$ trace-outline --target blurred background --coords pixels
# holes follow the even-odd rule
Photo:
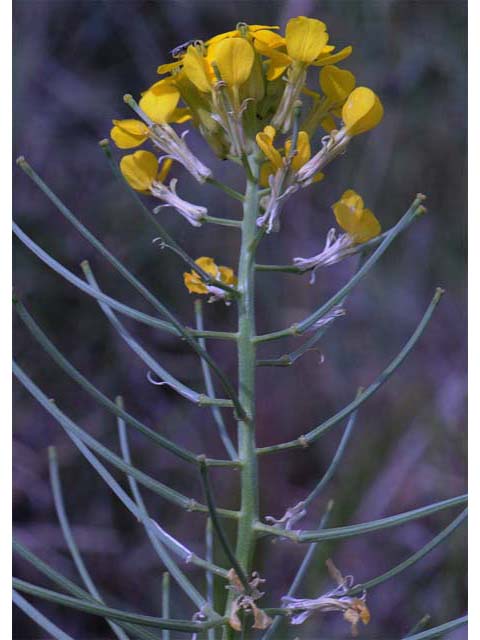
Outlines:
[[[347,154],[330,166],[325,181],[297,194],[286,206],[280,233],[267,237],[260,248],[259,262],[283,263],[318,253],[333,219],[330,207],[348,187],[358,191],[386,229],[397,221],[418,191],[427,194],[428,213],[403,234],[347,302],[347,316],[338,320],[320,344],[290,368],[261,368],[258,377],[258,445],[278,443],[306,432],[351,401],[358,386],[367,386],[396,354],[413,331],[438,285],[447,291],[427,331],[401,369],[359,412],[356,428],[343,462],[331,483],[301,524],[313,529],[330,499],[335,500],[330,525],[339,526],[380,518],[462,493],[466,490],[466,32],[467,10],[464,0],[272,0],[266,1],[14,0],[14,150],[23,155],[80,219],[186,323],[193,324],[193,299],[182,285],[182,261],[151,243],[155,234],[113,177],[97,142],[110,134],[111,119],[132,117],[121,96],[127,92],[137,95],[156,80],[156,67],[169,59],[169,50],[185,41],[232,29],[238,21],[284,26],[290,17],[306,15],[324,20],[335,46],[354,45],[354,55],[341,65],[355,72],[358,84],[372,87],[384,101],[385,119],[377,129],[352,141]],[[79,546],[102,594],[111,605],[159,616],[162,568],[141,528],[82,458],[60,428],[19,385],[15,383],[14,468],[14,532],[23,543],[70,578],[78,581],[56,520],[48,478],[47,446],[57,446],[68,511]],[[15,241],[15,288],[40,325],[73,364],[110,397],[122,394],[129,412],[190,450],[224,457],[209,410],[193,407],[166,387],[151,386],[144,365],[127,349],[94,301],[59,278]],[[462,527],[443,545],[406,572],[368,593],[372,623],[361,631],[362,639],[399,640],[426,613],[436,625],[463,614],[466,608],[466,527]],[[451,511],[363,537],[321,545],[299,595],[313,598],[329,588],[326,557],[361,583],[381,573],[418,550],[457,514]],[[65,266],[80,275],[79,262],[89,259],[102,287],[111,295],[151,314],[152,310],[68,224],[26,176],[14,168],[15,217],[23,229]],[[347,281],[355,268],[354,258],[318,273],[315,285],[296,275],[258,274],[258,332],[274,331],[301,319]],[[309,493],[328,466],[344,427],[340,425],[306,451],[295,451],[260,460],[261,514],[278,517]],[[38,385],[72,418],[105,444],[118,451],[115,421],[62,373],[14,317],[16,359]],[[160,220],[193,257],[212,255],[218,263],[236,267],[238,231],[207,226],[195,230],[172,210],[163,209]],[[132,453],[136,466],[191,497],[203,498],[197,472],[131,429]],[[284,542],[262,541],[255,565],[267,582],[262,606],[277,606],[303,555],[304,548]],[[201,368],[185,344],[163,333],[126,323],[165,367],[195,389],[202,389]],[[203,555],[203,517],[186,514],[144,490],[151,515],[189,547]],[[81,640],[105,640],[112,634],[103,620],[36,601],[68,633]],[[178,169],[180,196],[208,207],[211,215],[240,217],[238,204],[210,186],[201,187]],[[348,638],[350,629],[338,614],[312,617],[302,628],[282,629],[277,638]],[[217,160],[193,130],[188,143],[224,182],[243,190],[241,170]],[[237,507],[238,476],[233,471],[213,473],[218,504]],[[235,308],[217,304],[204,308],[207,328],[234,329]],[[230,343],[210,342],[211,352],[234,378],[236,356]],[[44,639],[45,635],[16,609],[14,639]],[[172,615],[185,618],[194,614],[181,592],[175,588]],[[22,578],[50,587],[32,568],[16,558],[14,571]],[[261,357],[276,357],[298,346],[299,342],[265,344]],[[186,571],[200,587],[203,576],[188,566]],[[465,627],[446,637],[457,640],[467,637]]]

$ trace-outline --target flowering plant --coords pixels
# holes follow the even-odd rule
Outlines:
[[[173,60],[157,68],[161,77],[136,100],[129,94],[123,99],[138,117],[113,120],[111,139],[120,150],[134,150],[119,159],[119,172],[107,139],[100,143],[116,174],[123,178],[144,215],[155,225],[161,245],[177,254],[188,265],[182,281],[194,299],[197,327],[189,328],[156,297],[80,222],[22,157],[18,164],[77,229],[152,306],[158,315],[148,315],[102,292],[88,263],[82,263],[83,280],[50,257],[15,224],[14,230],[19,240],[55,271],[96,300],[118,334],[149,369],[152,382],[167,385],[196,405],[210,408],[226,452],[226,459],[213,458],[188,450],[144,424],[126,410],[120,397],[113,402],[91,383],[59,352],[18,299],[14,301],[19,316],[44,349],[80,386],[117,417],[122,456],[105,447],[58,408],[16,363],[14,369],[17,379],[54,418],[127,509],[143,524],[147,535],[166,568],[162,616],[134,614],[107,606],[96,588],[75,545],[65,513],[55,451],[50,454],[52,484],[61,526],[86,589],[76,586],[18,543],[14,549],[56,583],[69,596],[16,579],[14,602],[55,638],[68,637],[21,596],[25,593],[106,618],[117,638],[156,638],[154,630],[161,630],[165,639],[171,629],[198,637],[234,639],[261,632],[263,640],[274,639],[281,623],[301,625],[311,616],[340,612],[354,634],[370,621],[367,591],[406,569],[447,538],[466,518],[466,509],[421,550],[384,574],[359,585],[328,563],[336,587],[313,597],[295,597],[318,543],[384,529],[466,503],[463,495],[380,520],[335,528],[326,527],[333,505],[329,503],[317,530],[300,530],[298,524],[337,468],[352,432],[359,407],[395,372],[420,339],[443,293],[439,288],[409,340],[379,376],[335,415],[295,439],[259,448],[256,442],[255,370],[260,366],[290,366],[321,339],[335,320],[344,315],[347,296],[374,266],[398,235],[426,211],[420,193],[395,225],[382,233],[380,222],[358,193],[348,188],[332,206],[335,226],[328,232],[323,250],[311,257],[295,257],[289,265],[265,265],[257,262],[257,251],[265,235],[280,232],[286,202],[302,188],[322,189],[330,164],[347,152],[352,140],[382,123],[382,102],[372,89],[358,85],[353,73],[338,66],[352,54],[352,46],[338,51],[330,44],[326,25],[318,19],[301,16],[289,20],[283,36],[277,26],[238,24],[234,30],[177,47],[171,52]],[[358,271],[335,295],[292,326],[260,335],[255,328],[255,277],[261,271],[311,272],[312,281],[316,271],[358,253]],[[347,424],[331,466],[310,494],[294,506],[286,505],[282,517],[262,516],[259,511],[258,463],[264,455],[307,447],[348,418]],[[198,468],[206,502],[195,501],[141,471],[132,462],[128,444],[127,429],[135,429],[182,460]],[[117,313],[183,339],[200,358],[206,393],[192,389],[165,369],[124,326]],[[161,208],[171,207],[195,228],[207,223],[238,230],[241,239],[237,264],[220,265],[210,256],[190,257],[159,221]],[[267,536],[287,542],[311,543],[291,587],[279,603],[268,602],[268,575],[261,577],[255,567],[258,539]],[[141,484],[178,507],[206,514],[206,557],[197,555],[150,517],[139,489]],[[180,164],[199,184],[211,184],[242,205],[242,219],[212,217],[204,205],[189,202],[177,194],[178,178],[167,178]],[[178,127],[186,123],[196,128],[219,158],[236,163],[245,173],[246,191],[241,194],[222,182],[192,150]],[[209,472],[212,467],[239,472],[240,490],[238,511],[217,507]],[[236,309],[238,324],[232,332],[205,330],[201,298],[231,305]],[[237,349],[238,377],[236,386],[207,351],[207,339],[232,341]],[[191,600],[193,611],[190,620],[172,619],[169,614],[170,576]],[[277,358],[259,359],[259,346],[290,336],[306,337],[296,350]],[[204,595],[180,568],[180,562],[194,564],[206,572],[208,586]],[[462,617],[427,632],[408,634],[410,640],[431,637],[464,623]],[[131,493],[124,491],[100,459],[127,474]],[[228,434],[222,410],[232,412],[237,424],[236,442]],[[212,548],[215,540],[227,559],[227,565],[215,564]],[[222,523],[227,518],[238,525],[233,545]],[[214,595],[213,577],[226,586],[224,602]],[[312,70],[318,77],[313,88],[306,83]],[[161,201],[151,212],[146,197]]]

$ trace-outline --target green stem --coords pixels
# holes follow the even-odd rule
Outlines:
[[[254,290],[255,282],[255,251],[260,237],[256,223],[259,209],[259,193],[258,180],[259,166],[256,159],[252,158],[252,177],[247,173],[247,183],[244,201],[240,253],[238,269],[238,290],[240,294],[238,302],[238,327],[237,342],[238,364],[238,396],[245,415],[238,418],[237,428],[238,432],[238,453],[241,466],[240,486],[241,490],[241,504],[235,557],[247,576],[251,573],[255,542],[255,524],[258,519],[258,494],[257,461],[255,438],[255,370],[256,364]],[[224,630],[224,638],[229,639],[235,637],[231,627]],[[231,595],[227,600],[226,611],[227,616],[232,599]]]
[[[227,185],[211,177],[206,179],[207,183],[217,187],[233,198],[242,202],[244,201],[244,196],[238,192]]]
[[[241,228],[241,221],[237,220],[224,218],[205,215],[202,219],[204,222],[218,225],[228,227]]]
[[[239,400],[246,414],[245,418],[238,421],[238,440],[239,458],[241,462],[241,504],[236,554],[237,559],[247,574],[250,573],[255,541],[254,525],[258,518],[258,502],[257,459],[255,447],[255,345],[253,341],[255,333],[254,290],[255,268],[254,253],[256,245],[257,229],[256,222],[259,206],[258,185],[256,180],[247,179],[247,183],[243,211],[242,234],[240,256],[238,271],[238,289],[241,295],[238,304],[238,370]],[[259,168],[257,163],[253,162],[255,174],[254,178],[258,177]]]
[[[170,575],[168,572],[164,572],[162,576],[162,617],[167,619],[170,615]],[[162,640],[170,640],[170,631],[165,628],[162,632]]]
[[[310,542],[326,540],[334,540],[362,535],[367,533],[397,526],[413,520],[427,516],[445,509],[461,505],[467,503],[467,495],[463,494],[455,497],[402,513],[380,519],[359,524],[326,529],[322,531],[311,530],[298,532],[280,529],[260,523],[256,523],[256,530],[263,534],[269,534],[276,536],[288,538],[296,542]]]
[[[463,625],[467,624],[467,617],[466,615],[441,625],[414,635],[410,635],[404,638],[404,640],[425,640],[433,638],[439,638],[443,636],[448,632],[453,630]]]

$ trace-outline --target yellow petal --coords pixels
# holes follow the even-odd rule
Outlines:
[[[347,70],[341,69],[333,65],[329,65],[322,68],[319,75],[320,86],[323,92],[332,103],[343,103],[354,89],[356,82],[354,74]]]
[[[211,257],[207,257],[203,256],[194,261],[200,268],[211,276],[217,278],[218,274],[218,268],[214,261]]]
[[[238,29],[226,32],[214,36],[205,42],[206,45],[209,46],[213,44],[216,44],[228,38],[234,37],[238,37],[242,34],[237,30]],[[248,31],[253,34],[259,31],[272,29],[276,30],[279,29],[279,26],[257,25],[248,25]]]
[[[219,269],[220,275],[220,279],[224,284],[228,285],[237,286],[238,280],[235,275],[233,269],[225,266],[220,266]]]
[[[269,162],[263,162],[260,168],[259,182],[262,187],[269,187],[269,176],[276,172],[276,168]]]
[[[170,122],[180,124],[188,121],[192,119],[192,115],[190,109],[186,107],[177,107],[172,114],[170,118]]]
[[[377,236],[381,231],[381,227],[379,222],[373,213],[368,209],[363,209],[363,200],[359,194],[352,190],[346,190],[339,201],[332,206],[337,222],[352,238],[357,243],[363,243]]]
[[[110,134],[117,147],[124,149],[133,148],[140,145],[148,138],[149,130],[147,126],[142,121],[133,119],[128,119],[124,120],[113,120],[114,127],[111,130]]]
[[[335,64],[341,61],[350,56],[353,50],[352,46],[349,45],[340,51],[335,54],[325,56],[323,52],[312,64],[316,66],[323,66],[329,64]]]
[[[180,94],[177,88],[169,78],[165,78],[152,85],[142,96],[139,102],[139,106],[147,115],[153,121],[160,124],[168,122],[176,108],[180,98]]]
[[[175,61],[161,65],[157,68],[157,73],[160,75],[166,74],[179,67],[183,64],[183,60],[175,60]]]
[[[371,89],[364,87],[357,87],[350,95],[344,105],[342,111],[342,117],[346,127],[347,134],[351,136],[358,135],[375,127],[383,119],[383,107],[377,95]]]
[[[173,163],[173,160],[170,158],[166,158],[162,163],[156,179],[159,182],[164,182],[168,174]]]
[[[336,125],[335,120],[330,116],[326,116],[326,117],[322,119],[320,123],[324,130],[328,133],[330,133],[337,128]]]
[[[281,155],[278,150],[274,147],[272,143],[272,139],[268,133],[264,132],[259,132],[256,136],[256,140],[257,144],[264,154],[275,168],[278,169],[282,167],[283,163]]]
[[[368,209],[364,209],[358,219],[358,220],[354,236],[355,242],[360,243],[364,243],[377,236],[381,233],[381,226],[378,220],[375,216],[372,211]]]
[[[185,271],[183,275],[184,280],[184,284],[190,293],[203,294],[207,294],[208,290],[206,286],[202,281],[199,275],[194,272],[189,273]]]
[[[266,125],[263,130],[263,131],[271,140],[273,144],[276,134],[276,128],[271,125]]]
[[[238,37],[240,34],[238,30],[232,30],[230,31],[215,35],[204,43],[208,46],[209,46],[213,44],[216,44],[226,39],[233,37]]]
[[[333,209],[336,220],[339,226],[350,235],[354,234],[356,227],[356,221],[354,213],[344,202],[340,201],[333,205]]]
[[[300,16],[289,20],[286,29],[286,41],[287,51],[290,57],[295,60],[306,63],[311,63],[319,56],[328,41],[328,36],[325,23],[315,19]]]
[[[350,189],[345,191],[342,195],[340,200],[346,204],[352,211],[361,211],[364,206],[363,198],[357,193],[354,190]]]
[[[255,33],[259,31],[268,30],[277,30],[281,28],[277,25],[248,25],[248,30],[251,32]]]
[[[221,78],[230,87],[238,87],[245,83],[249,77],[251,72],[255,56],[254,51],[250,43],[244,38],[233,37],[222,41],[215,50],[215,62],[217,63]]]
[[[183,59],[183,70],[190,81],[202,92],[206,93],[210,91],[215,81],[215,74],[209,62],[197,48],[191,45],[188,49],[186,54]]]
[[[300,131],[298,135],[297,146],[297,153],[293,158],[291,166],[294,171],[298,171],[311,157],[311,148],[308,133],[304,131]],[[288,139],[285,144],[285,152],[287,156],[290,152],[291,146],[291,141],[292,140]]]
[[[152,183],[156,179],[158,172],[158,161],[156,156],[150,152],[141,150],[121,158],[120,165],[121,172],[128,183],[135,191],[149,191]]]
[[[285,38],[274,32],[266,30],[260,30],[254,33],[254,39],[271,48],[277,48],[285,45]]]

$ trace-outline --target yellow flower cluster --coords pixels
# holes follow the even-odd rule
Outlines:
[[[331,43],[325,23],[315,18],[299,16],[288,21],[283,36],[278,26],[238,24],[234,30],[219,34],[204,41],[195,39],[171,51],[172,60],[158,67],[159,80],[141,94],[138,104],[130,95],[124,98],[140,119],[113,120],[112,139],[120,149],[135,149],[149,140],[164,159],[160,167],[152,152],[140,150],[124,157],[120,164],[121,171],[132,188],[160,199],[178,211],[194,226],[201,226],[207,209],[183,201],[176,194],[175,179],[165,186],[164,181],[172,163],[177,161],[200,182],[212,179],[212,173],[191,151],[173,126],[190,121],[199,131],[220,159],[230,158],[247,166],[252,161],[260,163],[260,183],[264,188],[258,225],[265,227],[267,232],[279,229],[278,218],[287,198],[296,191],[324,178],[323,168],[344,152],[351,139],[377,126],[383,118],[383,107],[378,97],[370,88],[358,86],[354,73],[336,66],[352,54],[352,46],[338,50]],[[349,190],[333,208],[338,223],[357,244],[379,232],[380,226],[371,212],[364,209],[362,199]],[[317,68],[317,87],[307,87],[308,68]],[[201,294],[202,283],[191,274],[185,280]]]

